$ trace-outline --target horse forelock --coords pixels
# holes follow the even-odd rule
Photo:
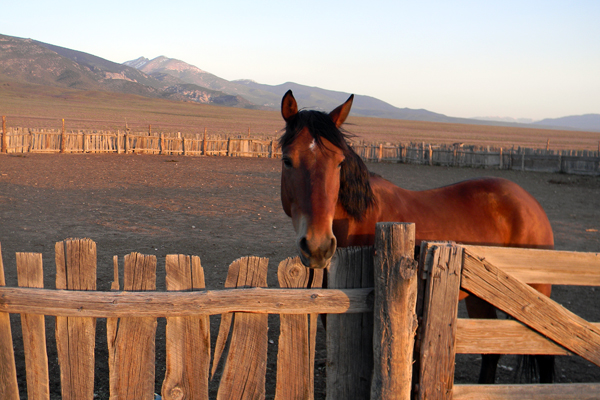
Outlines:
[[[303,129],[307,128],[318,146],[323,149],[323,138],[343,151],[345,158],[341,168],[340,179],[339,201],[346,212],[354,219],[361,220],[368,208],[374,204],[375,200],[369,181],[370,174],[362,159],[352,149],[348,144],[347,139],[349,135],[337,127],[328,114],[312,110],[308,111],[304,110],[297,113],[293,119],[286,124],[285,132],[279,140],[280,148],[284,149],[293,143]]]
[[[345,151],[348,148],[346,140],[347,135],[335,126],[335,124],[327,113],[311,110],[304,110],[297,113],[286,125],[285,131],[279,140],[279,144],[282,149],[292,144],[302,130],[306,127],[319,146],[323,149],[323,139],[327,140],[337,147]]]

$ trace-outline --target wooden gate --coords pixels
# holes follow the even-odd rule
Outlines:
[[[533,354],[578,355],[600,367],[600,324],[589,323],[530,287],[527,283],[546,283],[554,285],[575,285],[600,286],[600,254],[476,246],[459,246],[441,243],[425,243],[422,247],[420,267],[422,302],[417,311],[422,319],[416,350],[415,393],[417,399],[534,399],[586,399],[599,398],[600,384],[506,385],[454,385],[454,361],[456,353],[487,354]],[[487,301],[516,320],[457,320],[457,302],[459,289],[465,290]]]

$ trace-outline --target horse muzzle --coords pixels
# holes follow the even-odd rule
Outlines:
[[[310,240],[305,236],[299,238],[297,245],[299,250],[300,258],[304,266],[315,269],[319,269],[326,268],[334,254],[337,246],[337,241],[334,235],[329,235],[319,240]]]

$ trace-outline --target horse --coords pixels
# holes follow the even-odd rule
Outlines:
[[[498,178],[483,178],[465,181],[439,188],[421,191],[410,191],[397,186],[377,175],[369,172],[365,164],[349,145],[348,134],[341,129],[351,109],[353,96],[329,113],[311,110],[300,110],[290,89],[282,98],[281,113],[286,125],[279,142],[282,152],[281,201],[284,212],[291,218],[296,235],[296,244],[301,261],[307,267],[317,269],[326,268],[338,247],[374,245],[376,222],[415,222],[417,243],[424,241],[451,241],[466,244],[552,249],[554,245],[553,231],[546,214],[539,203],[525,190],[509,180]],[[460,299],[465,299],[469,318],[497,318],[495,308],[487,302],[461,291]],[[478,383],[494,383],[499,355],[483,355]],[[540,382],[549,383],[553,382],[554,356],[535,356]],[[551,285],[531,284],[533,288],[550,297]]]

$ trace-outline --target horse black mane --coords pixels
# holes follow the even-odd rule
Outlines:
[[[342,150],[345,158],[341,168],[340,180],[339,201],[346,212],[356,220],[360,220],[369,207],[373,206],[375,199],[369,180],[370,174],[364,162],[352,149],[348,144],[348,134],[336,127],[329,114],[323,112],[311,110],[301,110],[286,125],[285,131],[279,140],[279,146],[283,149],[294,141],[303,128],[307,127],[320,149],[326,149],[323,143],[323,138]]]

